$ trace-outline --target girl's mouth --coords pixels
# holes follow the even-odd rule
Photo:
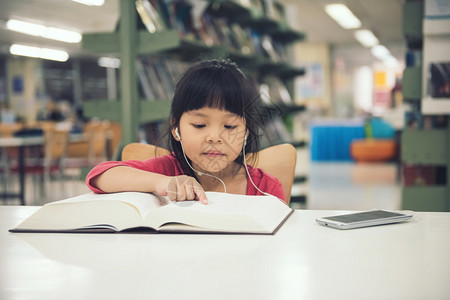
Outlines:
[[[220,157],[224,155],[222,152],[218,151],[211,150],[213,151],[208,151],[203,153],[203,154],[208,156],[211,157]]]

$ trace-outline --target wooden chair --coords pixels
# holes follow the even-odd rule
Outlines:
[[[291,191],[294,177],[297,154],[296,149],[290,144],[281,144],[262,149],[258,154],[257,160],[249,164],[255,167],[260,168],[278,179],[282,184],[287,204],[289,204]],[[145,160],[149,158],[171,154],[168,150],[153,145],[137,143],[133,143],[126,145],[122,151],[122,160]]]
[[[7,194],[11,180],[10,172],[11,167],[18,164],[18,148],[0,148],[0,180],[2,184],[2,193]],[[19,130],[23,129],[24,125],[21,123],[6,123],[0,122],[0,137],[12,137],[14,133]]]
[[[120,154],[121,143],[122,135],[122,127],[120,122],[115,122],[109,121],[105,124],[107,124],[107,141],[106,154],[108,160],[117,160]]]
[[[52,179],[52,174],[57,174],[57,178],[60,184],[60,188],[64,193],[64,160],[67,150],[69,135],[68,130],[60,130],[55,128],[45,130],[44,135],[44,142],[42,146],[42,156],[29,158],[25,162],[25,172],[30,175],[33,175],[34,183],[34,190],[35,202],[39,199],[37,198],[38,191],[37,187],[41,185],[45,201],[53,200],[51,197],[51,188],[50,184]],[[18,167],[12,169],[15,172],[19,172]]]

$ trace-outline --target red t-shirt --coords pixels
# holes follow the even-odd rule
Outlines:
[[[109,169],[118,166],[127,166],[155,173],[163,174],[167,176],[174,176],[185,175],[177,159],[172,155],[168,155],[149,159],[144,161],[133,160],[125,161],[111,161],[102,163],[94,167],[89,173],[86,178],[86,183],[93,192],[100,193],[105,193],[92,184],[92,179]],[[248,169],[251,177],[256,186],[261,190],[267,193],[277,197],[285,202],[285,195],[280,181],[275,177],[258,168],[254,168],[248,165]],[[262,195],[248,180],[247,189],[247,195]]]

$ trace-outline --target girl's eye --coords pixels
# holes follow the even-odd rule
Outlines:
[[[198,129],[203,128],[207,125],[203,124],[192,124],[193,127]]]
[[[227,129],[234,129],[238,126],[236,125],[225,125],[224,127]]]

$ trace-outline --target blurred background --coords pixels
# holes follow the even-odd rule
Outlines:
[[[5,1],[0,2],[0,130],[1,180],[0,205],[38,205],[88,192],[83,179],[93,165],[106,160],[119,160],[122,147],[132,141],[163,145],[171,99],[176,81],[185,68],[197,60],[208,58],[228,58],[236,62],[259,87],[266,119],[261,144],[265,147],[282,143],[292,143],[298,151],[296,172],[290,205],[295,208],[356,210],[373,209],[406,209],[430,211],[450,211],[450,182],[447,175],[450,162],[450,129],[448,122],[450,111],[450,1],[426,0],[421,1],[391,0],[144,0],[25,0]]]

